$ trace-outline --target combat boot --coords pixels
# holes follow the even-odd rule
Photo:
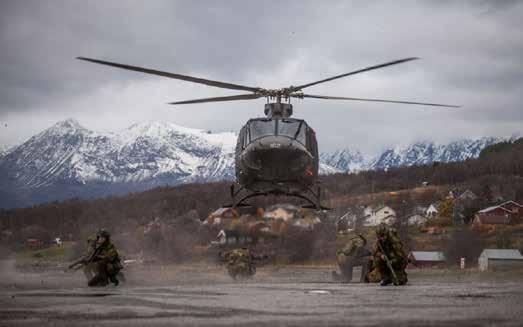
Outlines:
[[[383,279],[382,281],[381,279],[380,286],[387,286],[391,284],[392,284],[392,280],[390,279]]]

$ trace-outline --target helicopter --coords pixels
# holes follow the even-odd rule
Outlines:
[[[235,166],[236,182],[231,185],[230,191],[232,202],[231,207],[249,206],[245,201],[250,198],[263,195],[289,196],[304,199],[308,204],[303,206],[319,210],[329,209],[321,205],[321,189],[318,178],[319,168],[319,154],[315,130],[304,120],[292,118],[293,110],[291,99],[303,99],[308,98],[334,100],[365,101],[456,108],[461,106],[443,104],[363,98],[317,95],[302,93],[305,88],[353,75],[415,60],[419,57],[410,57],[364,68],[305,84],[276,89],[267,89],[212,80],[112,62],[84,57],[76,57],[81,60],[128,70],[171,78],[215,87],[250,92],[242,94],[171,102],[170,105],[180,105],[213,102],[248,100],[267,98],[264,110],[265,117],[249,119],[240,130],[235,151]]]

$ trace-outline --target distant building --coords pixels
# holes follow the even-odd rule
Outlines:
[[[204,224],[215,225],[224,223],[224,220],[229,221],[233,219],[239,218],[239,214],[235,209],[228,207],[223,207],[225,208],[220,208],[211,213],[208,217]]]
[[[482,227],[494,227],[497,225],[505,225],[510,224],[511,220],[510,221],[510,216],[508,214],[502,215],[493,215],[482,213],[477,213],[472,223],[472,227],[475,229],[479,229]]]
[[[267,209],[264,214],[263,218],[267,220],[274,219],[281,219],[284,221],[288,221],[292,220],[296,217],[298,212],[298,208],[294,206],[290,205],[283,205],[279,206],[274,206]]]
[[[520,252],[516,249],[485,249],[481,254],[478,260],[479,269],[480,271],[495,270],[506,270],[523,269],[523,257]]]
[[[382,223],[391,224],[395,221],[396,217],[396,213],[393,209],[388,206],[381,205],[376,207],[368,206],[364,208],[364,216],[365,220],[364,225],[367,226],[376,226]]]
[[[430,204],[430,205],[427,209],[425,213],[425,215],[429,218],[435,218],[438,214],[438,205],[434,203],[435,204]]]
[[[414,213],[406,217],[409,225],[415,225],[420,226],[425,224],[428,220],[429,219],[425,216],[418,213]]]
[[[479,211],[475,216],[473,223],[473,227],[479,227],[485,225],[504,225],[514,223],[522,223],[521,219],[523,216],[523,206],[516,202],[512,201],[508,201],[499,205],[488,207]]]
[[[511,218],[520,220],[519,219],[523,218],[523,205],[520,204],[514,201],[507,201],[503,203],[498,206],[500,207],[509,211],[510,211]]]
[[[472,190],[467,189],[458,196],[457,199],[463,201],[473,201],[479,198],[478,197],[478,196],[471,191]]]
[[[445,266],[446,259],[443,252],[437,251],[411,251],[408,256],[409,260],[414,267],[421,268],[428,267]]]
[[[499,216],[511,214],[511,212],[510,210],[497,205],[495,206],[488,207],[479,211],[478,210],[478,214],[489,215],[495,216]]]

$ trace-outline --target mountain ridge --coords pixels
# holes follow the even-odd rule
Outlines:
[[[232,132],[215,133],[181,126],[167,122],[140,122],[118,132],[97,132],[89,130],[73,119],[66,119],[35,135],[22,144],[0,153],[0,193],[4,195],[0,201],[0,206],[25,205],[51,200],[51,195],[41,193],[51,190],[58,200],[74,197],[93,197],[142,190],[157,186],[199,182],[209,182],[234,179],[234,154],[237,135]],[[361,152],[342,149],[320,155],[320,174],[327,174],[375,169],[388,169],[393,167],[426,164],[436,161],[448,162],[477,157],[484,147],[508,139],[486,137],[475,140],[462,140],[443,145],[432,142],[418,142],[408,146],[391,148],[373,157],[364,157]]]

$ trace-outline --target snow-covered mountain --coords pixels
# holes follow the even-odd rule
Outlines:
[[[387,149],[377,155],[366,158],[358,151],[354,152],[347,149],[335,151],[331,153],[322,153],[320,156],[322,162],[342,172],[355,172],[363,170],[367,170],[388,169],[394,167],[418,165],[430,164],[434,162],[452,162],[463,161],[470,158],[477,158],[482,150],[487,146],[504,141],[512,140],[516,137],[506,138],[485,137],[477,139],[467,139],[453,142],[446,144],[438,144],[429,141],[425,142],[419,142],[409,145],[392,148]]]
[[[214,133],[188,128],[165,122],[148,122],[136,124],[119,132],[107,133],[94,132],[83,127],[75,120],[69,119],[57,123],[18,146],[0,152],[0,207],[23,206],[33,203],[77,197],[96,197],[144,190],[156,186],[195,182],[230,180],[234,179],[234,153],[237,135],[231,132]],[[360,152],[344,149],[320,155],[320,174],[377,169],[387,169],[391,167],[431,163],[435,161],[445,162],[458,161],[477,156],[484,147],[503,140],[495,138],[483,138],[476,140],[463,140],[444,145],[438,145],[431,142],[420,142],[407,146],[389,149],[371,158],[365,158]]]
[[[320,158],[321,162],[329,166],[334,168],[339,171],[344,172],[350,171],[351,172],[356,172],[361,170],[366,169],[367,165],[365,160],[363,156],[359,151],[353,152],[347,149],[337,150],[331,153],[321,153]]]
[[[410,145],[387,149],[367,165],[367,169],[387,169],[393,167],[429,164],[435,162],[455,162],[478,157],[481,151],[487,146],[507,140],[506,138],[483,137],[475,140],[463,140],[452,142],[448,144],[437,144],[433,142],[418,142]]]
[[[85,129],[77,121],[69,119],[58,123],[9,152],[0,162],[0,167],[18,187],[33,188],[61,184],[84,184],[92,182],[123,183],[153,181],[157,183],[175,183],[229,179],[233,177],[234,148],[236,140],[235,133],[212,134],[201,130],[190,129],[168,123],[150,122],[136,124],[118,133],[98,133]]]

